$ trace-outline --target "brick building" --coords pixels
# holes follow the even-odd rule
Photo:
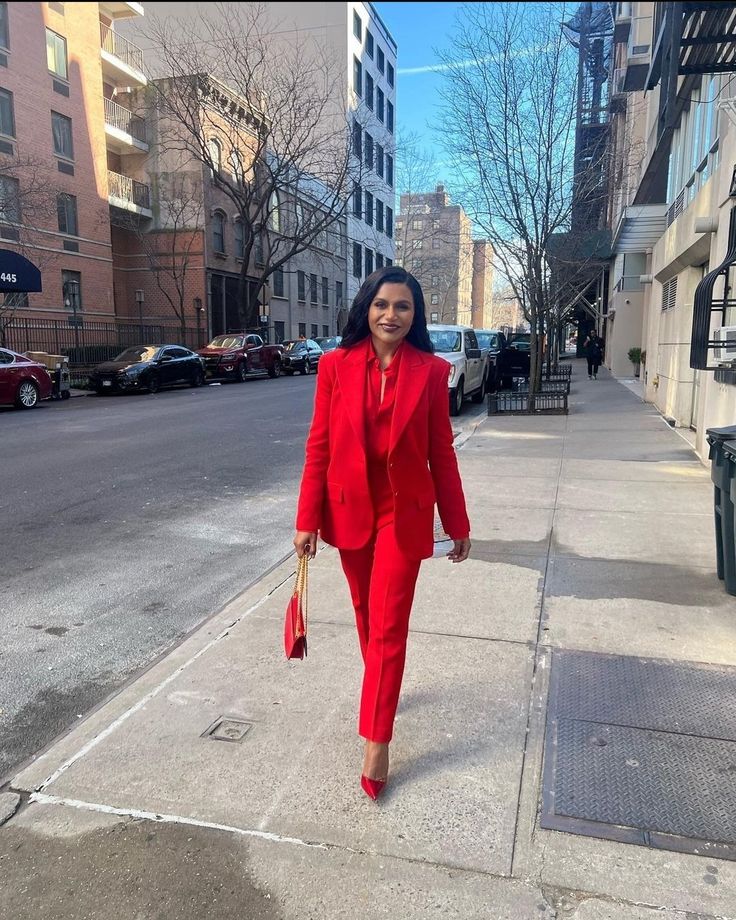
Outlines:
[[[87,318],[108,319],[114,316],[110,227],[110,204],[128,208],[133,191],[122,173],[122,154],[141,145],[132,126],[133,118],[115,102],[119,87],[145,83],[140,55],[114,32],[118,19],[143,15],[139,3],[28,3],[0,3],[0,246],[20,251],[42,270],[43,293],[31,294],[15,310],[25,316],[57,318],[80,312]]]

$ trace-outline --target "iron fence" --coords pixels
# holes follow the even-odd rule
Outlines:
[[[105,112],[105,122],[113,127],[130,135],[140,141],[146,144],[146,129],[145,120],[111,99],[104,98]]]
[[[131,203],[136,206],[150,210],[150,186],[108,169],[108,183],[109,195],[114,197]]]
[[[87,320],[70,316],[67,320],[52,320],[15,317],[0,330],[0,344],[19,353],[36,351],[68,356],[72,375],[77,379],[84,375],[84,371],[101,362],[111,360],[126,347],[144,344],[179,344],[195,350],[206,344],[206,332],[197,328],[161,323],[138,323],[119,321],[114,322]]]
[[[501,392],[503,393],[489,394],[488,401],[488,415],[499,415],[558,414],[568,414],[568,393],[540,393],[533,397],[533,403],[528,393]]]
[[[543,378],[540,382],[540,387],[538,392],[542,394],[559,393],[563,393],[567,395],[570,393],[570,379],[547,379]],[[516,392],[529,394],[529,384],[528,380],[520,380],[515,388]]]
[[[117,32],[109,27],[101,23],[101,45],[102,49],[118,58],[130,67],[142,73],[144,72],[144,59],[142,50]]]

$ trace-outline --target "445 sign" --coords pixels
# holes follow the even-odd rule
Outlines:
[[[42,291],[41,273],[35,265],[23,256],[11,250],[0,250],[0,292],[38,292]]]

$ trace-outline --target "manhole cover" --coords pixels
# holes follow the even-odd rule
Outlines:
[[[214,740],[238,743],[242,742],[249,731],[253,727],[253,723],[244,720],[228,717],[222,717],[217,720],[203,733],[202,737],[208,737]]]
[[[581,652],[557,651],[553,653],[544,770],[542,828],[736,860],[736,669],[730,668]]]

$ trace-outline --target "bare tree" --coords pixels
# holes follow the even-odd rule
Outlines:
[[[574,197],[601,194],[603,189],[584,187],[585,177],[574,176],[577,56],[571,50],[560,26],[571,9],[563,4],[502,3],[465,5],[449,49],[441,55],[446,68],[443,115],[444,138],[448,157],[454,163],[458,196],[493,247],[499,264],[531,326],[530,393],[538,392],[542,360],[541,342],[557,307],[561,292],[555,288],[550,260],[555,241],[565,240],[565,247],[557,246],[555,256],[567,262],[567,285],[591,261],[582,243],[571,245]]]
[[[158,26],[152,36],[168,77],[153,83],[154,103],[168,121],[169,129],[161,134],[160,143],[172,150],[187,153],[200,163],[211,182],[211,202],[230,202],[242,229],[241,266],[238,289],[239,312],[244,327],[256,326],[263,289],[273,274],[296,255],[315,246],[327,252],[340,250],[336,224],[345,214],[354,181],[360,182],[360,166],[353,155],[346,115],[344,73],[331,62],[323,47],[306,35],[299,43],[281,40],[269,4],[250,3],[238,4],[214,4],[194,21],[174,21]]]
[[[34,246],[38,239],[37,235],[40,227],[47,223],[56,210],[59,190],[47,165],[33,155],[17,155],[0,158],[0,221],[6,225],[5,244],[33,262],[41,270],[54,258],[53,254]],[[27,302],[25,294],[0,294],[0,344],[5,344],[7,330],[15,317],[17,310]]]

